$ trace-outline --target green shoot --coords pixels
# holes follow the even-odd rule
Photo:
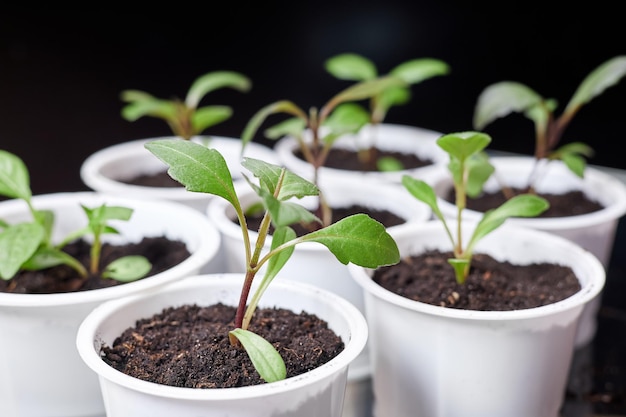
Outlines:
[[[83,278],[87,278],[88,273],[98,274],[101,245],[101,235],[105,233],[118,233],[116,229],[106,223],[110,220],[130,220],[132,209],[121,207],[109,207],[105,205],[92,209],[82,206],[89,220],[87,226],[70,234],[58,244],[52,244],[51,235],[55,217],[51,211],[37,210],[32,203],[32,192],[30,188],[30,177],[26,166],[20,157],[0,149],[0,195],[23,200],[31,213],[32,221],[12,224],[2,220],[0,230],[0,278],[6,280],[13,278],[20,270],[40,270],[59,265],[66,265],[72,268]],[[122,257],[107,266],[102,277],[116,279],[122,281],[132,281],[143,277],[150,271],[151,265],[145,257]],[[68,243],[89,234],[93,235],[93,242],[91,248],[91,263],[89,271],[76,259],[62,250]]]
[[[314,172],[312,181],[315,185],[319,185],[318,176],[320,167],[324,165],[329,152],[337,139],[344,135],[357,133],[370,120],[367,111],[361,106],[355,102],[371,98],[392,87],[406,85],[402,79],[395,77],[383,77],[364,81],[345,89],[334,96],[323,105],[319,110],[313,106],[308,113],[291,101],[283,100],[272,103],[259,110],[249,121],[242,134],[244,145],[252,140],[257,131],[269,116],[283,113],[294,117],[283,121],[265,130],[265,136],[274,141],[284,136],[293,136],[298,142],[303,155],[306,160],[313,168]],[[319,195],[322,224],[326,226],[331,223],[331,210],[320,191]],[[305,134],[311,134],[311,140],[306,141]]]
[[[557,117],[554,113],[558,105],[556,99],[546,99],[527,86],[518,82],[508,81],[497,82],[485,88],[479,96],[474,112],[473,123],[475,129],[481,130],[498,118],[504,117],[514,112],[522,113],[535,124],[535,145],[534,156],[536,163],[528,181],[528,191],[533,192],[541,175],[537,172],[540,160],[560,160],[576,175],[582,178],[586,167],[585,157],[593,157],[593,149],[584,143],[574,142],[558,147],[565,129],[582,106],[601,94],[608,88],[617,84],[626,73],[626,56],[617,56],[606,61],[589,73],[578,87],[561,115]]]
[[[410,101],[411,97],[410,86],[437,76],[447,75],[450,70],[448,64],[440,60],[429,58],[407,60],[393,68],[387,75],[398,77],[405,81],[406,85],[395,85],[385,89],[369,99],[369,121],[375,131],[376,125],[382,123],[387,116],[389,109],[395,106],[403,105]],[[344,53],[329,58],[325,63],[325,70],[338,79],[359,82],[375,79],[379,76],[379,71],[371,60],[361,55],[354,53]],[[403,168],[399,161],[377,160],[378,170],[383,171],[401,170]],[[367,162],[374,161],[376,157],[374,145],[368,145],[359,150],[358,154],[362,161]]]
[[[291,256],[296,245],[305,242],[317,242],[327,247],[342,264],[350,262],[371,268],[397,263],[399,259],[398,248],[384,226],[365,214],[356,214],[300,237],[296,237],[296,232],[289,226],[301,222],[321,221],[294,200],[320,194],[317,186],[282,167],[251,158],[244,158],[242,163],[258,180],[258,185],[245,176],[249,184],[261,198],[264,209],[264,216],[255,242],[251,241],[244,210],[236,193],[231,174],[222,155],[216,150],[191,142],[172,139],[161,139],[146,143],[145,147],[169,166],[168,172],[171,177],[182,184],[188,191],[207,193],[223,198],[231,204],[236,213],[242,231],[246,264],[246,272],[235,319],[235,329],[228,334],[232,345],[241,344],[246,351],[262,378],[268,382],[285,378],[284,361],[271,344],[258,340],[261,336],[255,335],[247,329],[263,293]],[[254,294],[249,298],[252,284],[261,267],[267,264],[264,275]],[[274,227],[269,252],[262,253],[271,225]]]
[[[127,103],[123,108],[121,113],[123,118],[131,122],[145,116],[159,118],[165,121],[175,135],[183,139],[188,140],[209,128],[225,121],[231,117],[233,112],[231,107],[223,105],[210,105],[199,107],[201,100],[210,92],[223,88],[231,88],[243,92],[249,91],[251,87],[251,81],[243,75],[232,71],[217,71],[207,73],[197,78],[192,84],[188,91],[184,101],[178,98],[166,100],[157,98],[148,93],[138,90],[124,90],[121,94],[121,100]]]
[[[482,187],[494,170],[485,155],[484,150],[491,141],[491,137],[483,133],[469,131],[444,135],[437,140],[437,144],[450,155],[448,168],[452,176],[456,194],[457,215],[456,220],[456,230],[452,231],[439,207],[436,194],[430,185],[425,182],[406,175],[402,179],[403,186],[416,198],[429,206],[438,219],[442,222],[453,248],[454,257],[448,260],[454,269],[457,282],[463,285],[469,273],[475,246],[480,240],[499,227],[510,217],[535,217],[548,209],[549,203],[541,197],[530,194],[522,194],[508,200],[500,206],[484,213],[466,244],[462,234],[463,212],[465,206],[467,195],[479,193]]]

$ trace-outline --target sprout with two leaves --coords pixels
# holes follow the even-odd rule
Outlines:
[[[404,86],[405,82],[401,78],[387,76],[357,83],[341,91],[325,103],[320,109],[313,107],[307,112],[290,100],[282,100],[269,104],[258,111],[247,124],[242,134],[244,145],[252,140],[257,131],[269,116],[277,114],[285,114],[293,116],[269,128],[264,131],[266,137],[273,140],[277,140],[285,136],[293,136],[297,141],[304,158],[313,168],[313,176],[312,181],[317,187],[319,170],[324,165],[330,151],[337,139],[348,134],[355,134],[369,122],[369,116],[366,110],[356,102],[371,98],[394,86]],[[322,225],[328,226],[332,220],[332,210],[324,199],[323,190],[319,190],[319,208]],[[309,140],[305,137],[308,133],[311,136]]]
[[[121,94],[122,101],[129,103],[122,108],[122,117],[131,122],[145,116],[159,118],[165,121],[175,135],[183,139],[188,140],[195,136],[200,134],[208,128],[223,122],[230,118],[233,112],[231,107],[224,105],[210,105],[199,107],[201,100],[210,92],[223,88],[231,88],[243,92],[249,91],[251,87],[251,81],[245,76],[239,73],[231,71],[213,71],[205,74],[197,78],[190,87],[184,101],[178,98],[167,99],[159,99],[146,92],[138,90],[124,90]]]
[[[234,209],[241,227],[246,263],[246,271],[235,319],[235,328],[228,333],[232,345],[242,344],[259,374],[267,383],[286,378],[285,365],[280,355],[269,342],[248,330],[248,326],[262,295],[292,254],[296,245],[305,242],[316,242],[326,246],[342,264],[352,263],[372,268],[397,263],[399,259],[399,252],[396,244],[383,225],[363,213],[353,215],[298,238],[290,225],[300,222],[320,221],[307,209],[293,200],[320,193],[318,188],[312,183],[281,167],[251,158],[243,158],[242,165],[258,177],[258,185],[244,175],[249,184],[260,197],[265,211],[258,233],[256,242],[251,241],[244,210],[236,193],[231,174],[222,155],[217,151],[192,142],[173,139],[161,139],[146,143],[145,147],[169,166],[168,173],[189,191],[212,194],[228,201]],[[264,276],[249,301],[252,283],[264,264],[267,265]],[[269,252],[261,253],[269,236],[270,224],[274,227]]]
[[[151,269],[151,263],[143,256],[127,256],[116,259],[100,271],[100,259],[103,234],[119,234],[117,230],[107,223],[111,220],[129,220],[133,212],[131,208],[102,205],[94,208],[82,207],[89,222],[86,226],[67,235],[60,243],[54,244],[52,240],[52,232],[54,224],[54,213],[48,210],[38,210],[33,206],[29,172],[22,159],[8,151],[0,150],[0,196],[24,200],[32,216],[32,221],[10,224],[0,218],[0,279],[9,280],[17,275],[20,270],[40,270],[59,265],[66,265],[73,268],[85,281],[90,274],[94,275],[100,273],[103,278],[109,278],[124,282],[136,280],[145,276]],[[89,269],[85,268],[82,263],[62,250],[69,243],[85,236],[91,236],[93,240],[91,244]]]
[[[431,58],[418,58],[403,62],[390,70],[388,75],[398,77],[405,81],[406,85],[394,85],[381,91],[369,99],[369,122],[372,127],[372,135],[376,134],[376,126],[384,121],[390,108],[405,104],[411,100],[410,86],[434,77],[446,75],[450,72],[449,65],[443,61]],[[379,78],[379,72],[376,66],[370,59],[355,53],[342,53],[327,59],[325,63],[325,70],[338,79],[359,82]],[[372,145],[374,141],[373,136],[368,145],[359,147],[358,157],[365,163],[375,163],[380,171],[402,170],[403,168],[400,162],[393,158],[383,158],[377,159],[376,148]]]
[[[543,198],[533,194],[522,194],[508,200],[500,206],[484,213],[475,228],[471,236],[466,240],[462,233],[463,211],[465,209],[467,196],[474,196],[480,193],[484,184],[494,171],[494,169],[484,151],[491,141],[491,136],[480,132],[468,131],[444,135],[437,140],[437,144],[449,154],[450,160],[448,168],[452,176],[455,190],[457,214],[456,219],[457,230],[451,230],[445,217],[439,209],[437,197],[432,187],[423,180],[419,180],[407,175],[402,177],[402,184],[414,197],[428,205],[436,216],[442,223],[452,244],[454,257],[448,260],[454,269],[457,282],[463,285],[469,273],[475,246],[480,240],[503,224],[510,217],[536,217],[549,208],[549,203]]]
[[[474,111],[473,124],[475,129],[481,130],[498,118],[504,117],[514,112],[522,113],[535,124],[535,147],[534,151],[535,165],[527,182],[527,192],[533,192],[542,174],[542,168],[547,161],[560,160],[576,175],[582,178],[586,167],[585,157],[593,156],[593,148],[581,142],[574,142],[558,147],[564,131],[573,118],[584,105],[601,94],[608,88],[617,84],[626,73],[626,56],[616,56],[603,63],[586,76],[573,95],[561,115],[556,117],[554,113],[558,105],[556,99],[546,99],[527,86],[518,82],[508,81],[497,82],[485,88],[480,94]],[[513,195],[512,191],[503,185],[503,191],[508,199]]]

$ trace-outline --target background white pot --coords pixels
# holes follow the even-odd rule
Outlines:
[[[230,305],[237,305],[244,274],[205,274],[188,278],[152,293],[106,303],[94,310],[81,325],[75,342],[82,359],[99,377],[108,417],[178,417],[205,416],[255,417],[262,416],[285,417],[291,416],[306,417],[322,416],[340,417],[341,413],[348,367],[365,346],[368,331],[364,316],[347,301],[327,291],[290,280],[278,280],[271,285],[263,296],[260,307],[278,307],[314,314],[328,322],[330,328],[342,338],[346,347],[339,355],[320,367],[299,376],[272,383],[248,387],[219,389],[200,389],[172,387],[144,381],[126,375],[109,366],[101,359],[99,349],[103,343],[111,345],[116,337],[141,318],[149,317],[167,307],[193,303],[204,306],[220,302]]]
[[[331,207],[344,207],[356,204],[381,210],[387,210],[405,219],[406,223],[390,227],[388,231],[405,228],[408,224],[425,222],[430,219],[431,211],[428,206],[420,202],[399,186],[388,184],[380,184],[376,186],[370,182],[337,179],[333,181],[322,181],[321,186]],[[346,265],[341,264],[326,247],[317,243],[308,242],[297,245],[291,258],[280,273],[281,278],[312,284],[332,292],[346,299],[355,306],[364,314],[365,309],[362,289],[351,279]],[[245,272],[245,257],[240,226],[233,221],[236,217],[233,208],[223,199],[213,199],[208,206],[207,215],[221,232],[224,251],[229,272]],[[369,355],[367,346],[350,367],[344,417],[369,415],[371,398]],[[238,188],[238,195],[244,208],[260,200],[247,183]],[[317,207],[317,198],[307,197],[299,201],[308,208]],[[258,233],[251,231],[250,235],[252,240],[256,240]],[[271,242],[267,241],[264,250],[269,251]]]
[[[368,181],[375,180],[400,184],[402,176],[406,174],[419,178],[428,182],[438,174],[448,161],[448,155],[436,145],[436,141],[442,134],[438,132],[413,126],[384,123],[374,127],[370,125],[366,126],[356,135],[346,135],[337,140],[333,147],[352,149],[356,151],[361,148],[363,143],[372,143],[380,149],[413,154],[423,159],[430,159],[435,163],[425,167],[389,172],[379,172],[353,171],[327,167],[322,166],[319,170],[319,179],[336,178],[343,178],[355,181]],[[279,159],[283,165],[292,171],[306,178],[312,178],[313,172],[312,166],[304,160],[299,158],[293,153],[299,149],[298,142],[292,137],[287,136],[278,140],[274,148]]]
[[[79,204],[94,207],[103,203],[134,208],[130,221],[116,223],[120,236],[104,235],[105,241],[113,243],[136,242],[145,237],[164,236],[185,242],[192,256],[168,270],[139,281],[102,289],[60,294],[18,294],[0,293],[0,334],[2,338],[0,345],[0,415],[15,417],[69,417],[102,416],[104,409],[97,377],[81,360],[75,348],[75,337],[79,324],[94,307],[105,301],[136,293],[147,292],[197,272],[216,255],[220,242],[220,234],[204,214],[178,203],[108,196],[93,192],[77,192],[33,196],[34,208],[53,210],[56,218],[53,240],[57,241],[86,224],[86,218]],[[0,218],[12,223],[31,219],[24,202],[20,200],[0,202]]]
[[[581,190],[589,197],[605,206],[602,210],[588,214],[555,218],[513,218],[506,221],[512,224],[550,232],[568,239],[588,250],[598,258],[607,269],[608,267],[619,220],[626,212],[626,185],[617,178],[590,166],[586,168],[584,180],[569,171],[562,162],[555,161],[548,165],[546,174],[538,184],[537,191],[559,194],[572,190]],[[495,156],[489,159],[496,169],[496,175],[505,184],[515,187],[525,187],[534,162],[532,157]],[[578,347],[588,344],[594,337],[597,326],[596,315],[601,303],[601,297],[599,296],[592,302],[587,304],[580,323],[576,343]],[[453,186],[448,174],[435,181],[434,186],[439,197],[438,203],[443,214],[450,218],[456,218],[456,206],[442,198]],[[478,220],[483,213],[468,209],[463,212],[464,219]],[[485,191],[496,191],[501,187],[493,177],[485,185]]]
[[[601,290],[605,281],[605,270],[597,258],[571,241],[549,233],[507,224],[480,240],[475,251],[518,264],[541,262],[554,262],[571,267],[579,279],[582,289],[571,297],[550,305],[517,311],[471,311],[440,307],[407,299],[383,288],[371,279],[372,270],[350,265],[349,270],[353,278],[365,290],[366,314],[370,330],[370,357],[372,361],[376,416],[413,417],[445,416],[450,417],[557,417],[563,400],[570,362],[573,355],[577,324],[584,308]],[[393,234],[402,256],[421,253],[427,249],[449,250],[451,246],[440,220],[434,220]],[[462,226],[466,237],[474,226],[468,223]]]
[[[167,170],[167,166],[143,146],[151,140],[168,139],[163,137],[156,137],[131,141],[109,146],[98,151],[87,157],[81,166],[80,174],[83,181],[88,187],[96,191],[125,196],[167,200],[183,203],[205,214],[206,206],[213,196],[205,193],[188,192],[182,187],[150,187],[127,184],[121,180],[132,178],[140,174],[151,174]],[[210,146],[220,152],[224,158],[235,181],[242,180],[241,151],[241,140],[237,138],[214,136],[197,136],[191,140],[200,143],[210,139]],[[244,150],[244,155],[276,164],[278,160],[277,156],[273,149],[258,143],[249,142]],[[225,267],[221,256],[217,256],[201,271],[206,273],[215,272],[223,272]]]

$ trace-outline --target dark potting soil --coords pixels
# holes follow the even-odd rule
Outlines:
[[[128,329],[109,346],[102,346],[103,359],[106,363],[124,373],[143,380],[171,386],[195,388],[226,388],[264,384],[242,347],[230,345],[227,333],[234,328],[235,307],[218,304],[208,306],[187,305],[165,309],[162,313],[138,321],[134,327]],[[283,309],[271,308],[259,308],[256,312],[248,328],[271,342],[283,358],[287,369],[287,377],[292,377],[312,370],[326,363],[339,354],[345,348],[342,340],[328,327],[326,322],[305,312],[298,313]]]
[[[566,193],[560,194],[540,193],[539,195],[549,202],[550,208],[537,217],[544,218],[565,217],[586,214],[601,210],[605,207],[598,202],[592,200],[580,191],[571,191]],[[484,212],[492,208],[499,207],[507,200],[502,192],[485,192],[475,198],[467,198],[467,208],[475,211]],[[455,193],[452,188],[444,198],[449,202],[454,203]],[[511,190],[516,194],[520,194],[523,190],[515,188]]]
[[[8,281],[0,280],[0,292],[35,294],[60,293],[90,290],[124,284],[114,279],[102,278],[99,274],[91,275],[85,280],[77,274],[75,270],[65,265],[61,265],[37,271],[22,271]],[[180,263],[189,257],[190,253],[184,242],[169,239],[164,236],[157,237],[147,237],[136,243],[129,243],[121,245],[103,244],[101,252],[101,265],[105,266],[114,260],[126,255],[141,255],[147,258],[153,266],[144,279],[168,269]],[[75,257],[88,269],[90,260],[90,244],[83,240],[78,240],[65,246],[64,251]]]
[[[143,174],[130,178],[121,180],[119,181],[130,185],[134,185],[150,187],[166,187],[168,188],[183,187],[182,184],[170,177],[166,170],[150,174]]]
[[[384,149],[374,148],[376,157],[371,159],[369,163],[360,159],[357,152],[349,149],[340,148],[336,147],[331,149],[323,166],[330,168],[365,172],[378,171],[376,163],[377,159],[384,157],[390,157],[395,159],[400,162],[405,169],[412,169],[432,165],[433,161],[430,159],[423,159],[414,154],[383,150]],[[294,155],[301,159],[304,159],[302,152],[299,150],[295,150]]]
[[[352,205],[350,206],[332,208],[333,223],[348,216],[360,213],[365,213],[382,224],[387,227],[403,224],[406,220],[387,210],[378,210],[359,205]],[[301,236],[315,230],[320,225],[316,223],[307,225],[299,224],[291,225],[297,236]],[[251,215],[246,218],[248,229],[258,231],[262,219],[262,215]],[[274,231],[270,226],[270,234]],[[319,213],[314,212],[319,218]]]
[[[419,255],[404,258],[398,264],[377,269],[372,277],[374,281],[390,291],[410,299],[442,307],[471,310],[490,311],[503,311],[525,309],[551,304],[569,297],[581,289],[580,283],[570,267],[549,263],[537,263],[525,265],[518,265],[493,259],[490,255],[477,253],[473,256],[469,276],[464,284],[457,284],[452,266],[446,261],[453,256],[451,252],[432,250]]]

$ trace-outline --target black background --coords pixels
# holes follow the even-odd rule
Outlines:
[[[109,145],[135,139],[171,134],[162,120],[144,118],[132,123],[121,118],[119,92],[129,88],[145,90],[160,98],[183,97],[194,78],[212,70],[235,70],[251,77],[254,86],[248,94],[226,89],[210,93],[201,104],[226,104],[234,107],[234,117],[204,133],[238,137],[248,119],[263,106],[279,99],[290,99],[306,109],[323,104],[348,83],[334,79],[323,68],[324,59],[341,52],[358,52],[373,60],[382,74],[407,59],[431,57],[447,61],[452,73],[414,85],[411,103],[391,110],[386,121],[416,125],[445,133],[471,129],[472,108],[481,90],[489,84],[506,79],[524,83],[544,96],[558,99],[562,110],[583,78],[601,62],[625,52],[624,24],[616,3],[594,1],[578,6],[555,7],[546,2],[510,2],[490,3],[451,1],[426,2],[252,2],[153,4],[137,11],[109,10],[89,13],[74,11],[59,12],[4,10],[0,15],[0,147],[20,155],[31,169],[32,189],[36,193],[86,189],[79,177],[80,164],[89,154]],[[626,169],[621,150],[625,134],[626,79],[583,107],[565,133],[563,142],[584,141],[597,151],[589,163]],[[497,120],[485,130],[494,137],[490,149],[531,153],[534,145],[533,124],[519,114]]]

